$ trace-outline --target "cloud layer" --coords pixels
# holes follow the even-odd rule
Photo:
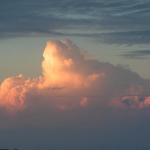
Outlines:
[[[44,50],[43,57],[44,59],[42,63],[42,72],[41,76],[34,79],[26,78],[22,75],[19,75],[15,77],[10,77],[1,82],[0,89],[0,108],[5,110],[9,112],[13,112],[24,111],[45,106],[54,111],[59,111],[76,110],[86,108],[102,107],[109,108],[107,107],[129,108],[141,109],[150,107],[150,81],[142,78],[136,73],[132,71],[121,66],[115,66],[111,64],[107,63],[100,62],[94,59],[89,58],[83,53],[79,47],[69,40],[63,41],[51,40],[53,41],[48,41]]]
[[[91,37],[106,43],[129,44],[145,43],[149,44],[149,31],[150,33],[149,24],[150,26],[149,16],[150,2],[146,0],[141,1],[137,0],[125,0],[127,1],[119,0],[113,0],[109,1],[99,0],[86,0],[86,2],[82,2],[79,0],[74,1],[72,0],[65,0],[61,1],[55,0],[29,0],[23,1],[15,0],[11,2],[7,0],[5,1],[1,1],[0,10],[0,17],[1,21],[0,28],[1,37],[9,37],[29,35],[36,34],[34,35],[40,34],[63,35],[78,36]],[[91,32],[90,34],[85,34],[85,33],[89,28]]]

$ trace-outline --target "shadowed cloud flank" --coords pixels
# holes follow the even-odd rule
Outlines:
[[[35,35],[42,34],[49,35],[58,35],[79,36],[90,37],[102,42],[111,43],[124,44],[149,43],[150,38],[149,34],[150,30],[149,26],[150,26],[149,16],[150,2],[147,0],[140,1],[138,0],[125,0],[127,1],[119,0],[113,0],[109,1],[101,0],[88,0],[84,1],[76,0],[77,1],[69,0],[65,0],[61,1],[55,0],[25,0],[27,1],[14,0],[12,3],[8,0],[2,0],[0,7],[0,35],[3,39],[5,37],[7,38],[16,36]],[[88,28],[92,32],[88,34],[85,34]]]

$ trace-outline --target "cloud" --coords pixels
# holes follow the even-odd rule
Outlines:
[[[115,66],[111,64],[107,63],[100,62],[94,59],[88,58],[86,56],[74,43],[69,40],[62,41],[52,40],[47,42],[43,55],[44,59],[42,63],[42,74],[38,77],[33,79],[25,78],[22,74],[15,77],[10,77],[1,82],[0,89],[0,107],[8,112],[22,112],[26,111],[31,112],[35,109],[37,111],[42,108],[47,108],[53,111],[65,111],[83,109],[87,108],[100,107],[102,106],[106,108],[116,106],[121,108],[122,106],[126,108],[131,107],[140,108],[144,108],[149,106],[149,97],[150,81],[142,78],[136,73],[129,70],[120,66]]]
[[[149,11],[150,3],[146,0],[141,2],[137,0],[133,1],[127,1],[113,0],[107,2],[103,0],[98,1],[96,0],[88,0],[85,2],[69,0],[65,0],[61,1],[55,0],[47,1],[49,0],[27,0],[23,2],[17,1],[19,0],[14,0],[13,3],[7,0],[1,2],[0,11],[0,17],[1,21],[0,28],[1,38],[8,38],[17,36],[42,35],[49,35],[82,36],[86,36],[104,42],[109,43],[126,44],[149,43],[149,27],[150,23],[149,18]],[[84,33],[90,28],[91,33],[89,36]],[[82,34],[76,34],[80,32]]]
[[[126,57],[124,58],[137,59],[147,59],[145,58],[149,59],[150,54],[150,50],[138,50],[136,51],[130,51],[126,53],[121,54],[121,56]]]

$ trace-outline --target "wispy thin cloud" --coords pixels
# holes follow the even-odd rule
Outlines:
[[[124,57],[126,57],[124,58],[135,59],[150,59],[150,50],[136,50],[134,51],[124,52],[124,53],[120,55]]]

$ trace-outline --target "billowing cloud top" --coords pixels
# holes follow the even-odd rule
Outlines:
[[[0,88],[0,107],[5,110],[9,112],[14,112],[27,110],[33,107],[37,107],[38,104],[48,107],[49,105],[49,109],[54,110],[63,111],[81,109],[89,107],[99,106],[112,107],[116,106],[120,108],[136,108],[142,109],[150,106],[150,96],[148,95],[150,92],[150,81],[141,78],[138,74],[120,66],[115,66],[111,64],[107,63],[100,62],[94,59],[87,57],[86,54],[82,53],[81,49],[69,40],[63,41],[52,40],[52,41],[47,42],[43,55],[44,59],[42,63],[42,72],[41,76],[34,79],[26,78],[22,75],[19,75],[15,77],[10,77],[6,79],[1,83]]]

